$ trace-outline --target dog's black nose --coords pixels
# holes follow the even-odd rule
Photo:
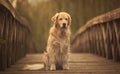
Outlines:
[[[66,27],[66,23],[63,23],[63,27]]]

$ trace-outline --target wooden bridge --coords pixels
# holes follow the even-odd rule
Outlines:
[[[94,18],[86,23],[83,27],[81,27],[74,37],[71,44],[71,49],[72,53],[70,55],[70,59],[69,63],[70,67],[70,70],[65,70],[49,71],[45,71],[42,62],[42,54],[28,54],[29,50],[30,52],[34,46],[33,45],[31,34],[31,30],[28,22],[22,17],[17,13],[8,1],[9,0],[0,0],[0,74],[27,74],[25,73],[32,74],[80,74],[120,74],[120,8],[117,9],[109,12],[107,13]]]

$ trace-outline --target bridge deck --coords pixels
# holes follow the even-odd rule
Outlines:
[[[11,68],[9,68],[3,72],[0,72],[0,74],[120,74],[120,63],[116,63],[113,61],[105,59],[101,57],[95,55],[82,53],[83,54],[71,54],[70,59],[70,70],[64,70],[50,71],[46,71],[43,69],[43,65],[41,59],[42,59],[42,55],[40,54],[29,54],[25,57],[20,60],[14,65],[13,64]]]

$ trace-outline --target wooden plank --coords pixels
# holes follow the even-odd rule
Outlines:
[[[119,55],[119,61],[120,59],[120,28],[119,30],[120,26],[120,19],[118,19],[117,18],[116,23],[118,30],[117,28],[118,32],[117,39],[118,37],[117,42],[118,40],[117,44],[118,43]]]
[[[90,49],[90,53],[93,53],[93,49],[91,48],[93,48],[92,43],[92,33],[91,35],[92,31],[90,27],[89,32],[89,39]]]
[[[104,57],[106,57],[105,50],[106,46],[105,48],[104,39],[104,30],[102,26],[102,24],[100,25],[101,35],[101,45],[102,49],[101,47],[102,55]]]
[[[25,56],[27,57],[25,57],[20,60],[14,65],[10,68],[6,69],[6,71],[2,72],[0,72],[0,74],[27,74],[25,73],[32,74],[119,74],[120,72],[120,63],[115,63],[114,61],[105,59],[105,58],[100,57],[95,55],[82,53],[80,54],[70,54],[70,63],[69,61],[70,70],[65,70],[49,71],[45,71],[43,65],[41,58],[42,60],[42,55],[44,54],[29,54]]]
[[[6,53],[7,59],[7,67],[10,67],[11,63],[10,62],[11,59],[10,54],[10,42],[9,44],[10,40],[10,34],[11,36],[10,31],[10,21],[11,23],[10,18],[10,14],[8,13],[5,15],[7,16],[6,23],[6,37],[5,35],[7,43],[6,44],[5,49],[6,47],[6,51],[7,55]]]
[[[93,33],[92,31],[93,36],[92,34],[93,40],[92,39],[93,43],[93,50],[94,54],[98,54],[97,53],[96,47],[97,48],[96,44],[97,46],[96,41],[96,26],[94,26],[93,28],[92,26]]]
[[[106,28],[107,26],[106,30],[107,28],[106,33],[106,37],[107,49],[108,57],[106,58],[111,59],[112,59],[112,52],[110,39],[111,37],[111,30],[110,26],[114,24],[111,22],[107,22],[106,26],[107,24]]]
[[[6,31],[7,27],[6,29],[7,23],[6,25],[7,17],[5,12],[4,19],[4,20],[2,32],[2,39],[6,41],[5,42],[2,47],[2,71],[3,69],[4,71],[7,66],[7,54],[6,47],[5,47],[7,42],[6,37]]]
[[[119,74],[119,72],[111,72],[113,71],[105,72],[106,71],[102,72],[98,71],[100,72],[93,71],[95,72],[87,71],[85,72],[81,70],[82,71],[76,71],[74,72],[70,71],[72,72],[66,71],[22,71],[8,72],[0,72],[3,74]]]
[[[15,21],[13,17],[12,19],[13,25],[12,26],[13,30],[12,28],[12,33],[11,37],[12,35],[11,40],[12,46],[11,44],[12,54],[11,53],[12,56],[11,57],[12,61],[11,59],[11,64],[14,64],[15,62],[15,38],[16,40],[15,33]]]
[[[91,47],[91,52],[94,53],[94,43],[93,39],[94,41],[93,34],[93,30],[91,28],[91,45],[92,49]]]
[[[17,22],[23,23],[18,25],[20,25],[25,27],[27,31],[28,31],[32,30],[30,28],[29,22],[26,21],[24,17],[23,19],[22,15],[21,17],[19,13],[18,15],[18,11],[17,13],[11,4],[8,0],[0,0],[1,7],[2,5],[4,8],[2,10],[4,9],[8,11],[5,12],[10,12],[12,16],[13,16],[16,21],[17,19]]]
[[[120,25],[116,23],[118,22],[117,21],[113,21],[114,26],[113,24],[114,27],[116,39],[115,37],[115,41],[116,40],[114,44],[116,44],[116,54],[115,52],[116,56],[116,60],[118,61],[119,60],[120,62],[120,58],[119,55],[120,57],[119,52],[120,48],[119,47],[119,36],[118,31],[119,27],[116,25]]]
[[[105,52],[105,57],[108,58],[108,50],[106,40],[107,39],[106,37],[106,33],[105,29],[107,28],[102,27],[105,25],[102,24],[101,26],[103,37],[104,46],[105,50],[104,48]]]
[[[101,43],[102,42],[101,39],[101,34],[100,25],[97,26],[98,36],[97,47],[98,51],[98,55],[101,56],[102,56],[102,52]]]
[[[10,27],[9,32],[9,47],[10,53],[9,51],[10,55],[9,57],[10,59],[10,65],[14,64],[13,63],[13,53],[14,55],[13,46],[13,34],[14,26],[13,28],[14,23],[13,22],[14,20],[12,16],[10,16],[10,25],[9,29]]]
[[[98,27],[96,25],[95,28],[94,32],[95,38],[94,37],[95,41],[95,46],[94,44],[95,50],[95,54],[100,55],[99,52],[100,54],[99,48],[98,41],[99,43],[98,38],[99,34],[98,36],[99,32],[98,34]]]
[[[1,6],[0,9],[0,21],[1,19],[0,24],[0,70],[2,70],[2,62],[3,64],[2,60],[3,56],[2,53],[3,55],[2,51],[3,53],[3,46],[4,42],[3,38],[3,34],[4,22],[5,16],[3,15],[5,15],[1,9],[3,8]]]
[[[0,0],[0,70],[4,70],[9,67],[12,65],[10,64],[13,64],[19,59],[23,57],[26,53],[25,54],[26,50],[24,47],[24,49],[21,47],[26,46],[26,42],[23,41],[25,41],[23,33],[27,34],[28,32],[31,33],[30,31],[30,27],[24,17],[22,17],[18,14],[17,13],[13,8],[9,2],[10,1],[4,0]],[[26,35],[26,38],[30,38],[30,39],[32,38]],[[31,40],[30,40],[31,42],[33,41]]]
[[[73,36],[72,46],[73,46],[75,47],[71,49],[75,51],[77,51],[74,49],[79,48],[81,50],[88,50],[83,52],[88,52],[96,54],[107,58],[108,59],[112,59],[117,62],[119,62],[120,60],[120,14],[117,13],[120,13],[120,7],[119,9],[112,11],[111,11],[107,13],[94,18],[95,19],[93,19],[89,21],[77,31],[74,37]],[[118,17],[119,18],[114,18],[114,17]],[[89,33],[88,35],[85,33]],[[78,45],[76,44],[79,43]],[[90,46],[87,45],[89,44]],[[87,37],[89,38],[86,38]]]

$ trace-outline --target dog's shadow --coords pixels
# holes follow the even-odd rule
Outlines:
[[[56,70],[63,70],[62,66],[61,65],[57,65],[56,68]]]
[[[61,65],[57,65],[56,68],[56,70],[63,70],[63,67]],[[45,67],[40,70],[45,70],[50,71],[50,67],[49,65],[49,69],[46,69]]]

